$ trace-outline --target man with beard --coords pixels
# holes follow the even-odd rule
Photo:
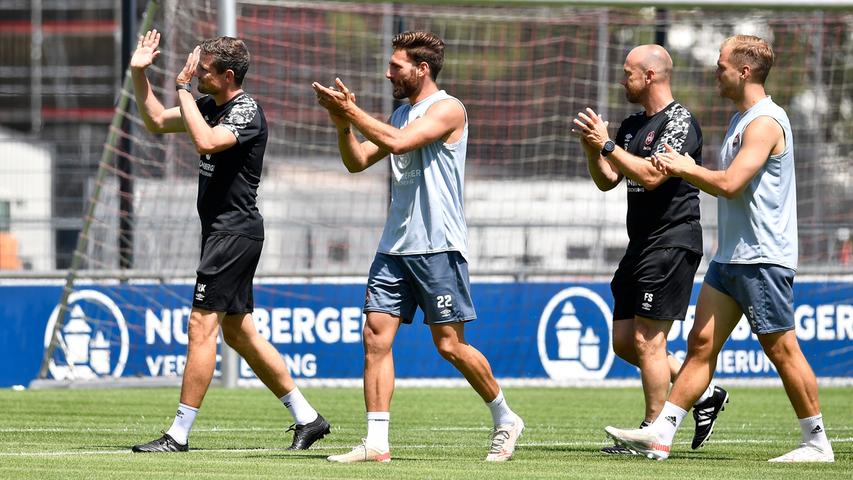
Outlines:
[[[694,279],[702,254],[702,232],[697,188],[679,178],[670,178],[660,173],[648,159],[654,152],[663,152],[665,143],[701,162],[702,136],[698,123],[688,110],[674,100],[671,91],[672,60],[664,48],[657,45],[643,45],[635,48],[625,57],[623,84],[628,102],[641,104],[645,109],[623,120],[614,141],[609,138],[607,124],[589,107],[575,119],[573,131],[578,135],[587,158],[590,175],[599,189],[605,192],[615,187],[626,176],[628,201],[627,224],[629,244],[611,283],[614,298],[613,349],[618,356],[639,368],[645,397],[645,414],[641,429],[655,420],[663,407],[670,384],[677,377],[681,364],[667,351],[666,337],[674,321],[684,321],[689,304]],[[728,400],[727,391],[709,384],[694,407],[696,426],[692,448],[700,448],[712,433],[717,416]],[[602,448],[604,454],[632,454],[630,450],[619,445]]]
[[[524,427],[523,420],[510,409],[485,357],[465,341],[464,324],[476,318],[471,296],[466,258],[467,230],[463,210],[463,191],[468,129],[466,110],[461,102],[438,88],[435,82],[443,64],[445,43],[434,34],[426,32],[404,32],[393,37],[393,51],[385,77],[392,81],[394,98],[410,100],[392,114],[389,125],[375,119],[355,105],[355,97],[338,78],[334,89],[313,83],[319,103],[327,109],[338,133],[338,143],[343,163],[350,172],[361,172],[390,154],[393,173],[391,203],[385,228],[369,275],[364,311],[368,318],[362,332],[365,352],[364,389],[368,429],[367,438],[350,452],[328,457],[332,462],[391,461],[388,433],[391,401],[394,387],[393,341],[401,323],[412,323],[417,306],[421,308],[438,352],[459,370],[490,408],[494,424],[487,461],[502,462],[511,458]],[[351,130],[354,126],[368,140],[360,143]]]
[[[738,111],[732,118],[721,148],[721,170],[710,170],[696,165],[691,158],[670,148],[655,155],[653,163],[664,174],[682,178],[718,198],[719,223],[717,252],[707,271],[697,304],[696,319],[688,340],[688,352],[681,372],[658,419],[648,429],[641,431],[607,427],[606,431],[611,437],[650,458],[661,460],[668,458],[673,438],[691,403],[711,380],[719,352],[744,314],[761,346],[776,368],[801,427],[802,441],[798,448],[768,461],[773,462],[834,462],[834,452],[826,434],[820,407],[816,378],[799,345],[795,330],[792,287],[798,260],[794,150],[792,128],[787,114],[765,92],[765,82],[775,59],[771,46],[761,38],[749,35],[736,35],[725,40],[720,47],[716,76],[721,97],[732,100]]]
[[[258,377],[282,402],[294,418],[294,435],[290,450],[304,450],[330,432],[330,425],[307,401],[296,386],[279,352],[256,330],[253,319],[253,278],[260,256],[264,237],[263,220],[256,203],[267,139],[267,126],[262,109],[241,87],[251,59],[243,41],[228,36],[206,40],[189,54],[186,64],[176,78],[179,106],[166,110],[154,94],[145,73],[158,55],[160,35],[155,29],[141,37],[130,64],[138,110],[148,130],[155,133],[187,132],[200,156],[197,207],[202,226],[201,256],[188,326],[187,362],[183,375],[179,406],[172,426],[158,439],[133,447],[133,452],[183,452],[188,450],[188,436],[214,373],[218,332],[221,324],[224,340],[244,358]],[[191,79],[198,76],[198,90],[205,95],[195,100],[192,92]]]

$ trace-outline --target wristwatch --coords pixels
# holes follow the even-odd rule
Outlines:
[[[614,151],[616,146],[614,142],[611,140],[607,140],[604,144],[600,152],[601,156],[606,157]]]
[[[183,90],[185,90],[191,93],[192,93],[192,84],[190,83],[179,83],[177,84],[176,85],[176,91]]]

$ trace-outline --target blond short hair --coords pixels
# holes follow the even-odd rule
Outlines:
[[[750,35],[735,35],[724,40],[720,48],[728,47],[732,47],[730,60],[738,66],[749,65],[755,80],[760,84],[764,84],[772,66],[774,65],[775,56],[771,47],[766,41],[756,36]]]

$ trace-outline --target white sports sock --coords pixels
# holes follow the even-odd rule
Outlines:
[[[179,403],[175,418],[171,426],[166,433],[177,442],[183,445],[186,445],[188,441],[188,437],[198,412],[198,409],[181,403]]]
[[[695,405],[700,403],[706,400],[712,396],[714,391],[714,384],[710,383],[708,387],[703,393],[697,400],[694,404]]]
[[[648,428],[658,434],[663,444],[667,445],[671,445],[676,432],[682,421],[687,416],[687,411],[667,401],[658,417]]]
[[[294,419],[294,422],[299,425],[303,425],[311,422],[317,419],[318,413],[305,398],[297,387],[292,390],[284,396],[280,398],[281,401],[288,410]]]
[[[367,424],[368,428],[367,437],[365,441],[368,446],[384,451],[389,451],[389,441],[388,437],[390,420],[390,412],[367,412]]]
[[[503,394],[502,390],[499,390],[498,395],[490,402],[486,403],[490,410],[493,420],[494,426],[509,425],[515,423],[515,414],[509,407],[507,402]]]
[[[804,443],[817,447],[825,451],[831,451],[831,447],[828,439],[826,435],[825,428],[823,424],[822,414],[819,413],[818,415],[801,419],[798,420],[801,428]]]

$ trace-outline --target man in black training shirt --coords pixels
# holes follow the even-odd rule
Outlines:
[[[218,331],[221,324],[224,340],[244,358],[259,378],[282,402],[294,418],[294,436],[290,449],[305,450],[331,430],[329,424],[307,401],[296,386],[279,352],[256,330],[252,316],[253,308],[252,283],[263,245],[263,220],[256,203],[267,136],[267,127],[263,112],[254,99],[241,89],[251,57],[243,41],[228,36],[206,40],[194,49],[176,80],[179,106],[167,109],[155,97],[144,71],[158,55],[159,33],[154,30],[141,37],[130,64],[137,107],[149,131],[156,133],[187,132],[200,155],[197,207],[202,227],[202,247],[188,328],[187,361],[183,376],[179,406],[172,426],[158,439],[133,447],[133,452],[182,452],[188,450],[188,436],[214,373]],[[191,79],[198,76],[198,91],[205,95],[196,100],[192,94]]]
[[[628,201],[627,224],[629,244],[611,283],[614,298],[613,349],[617,355],[640,369],[646,405],[642,427],[654,421],[664,405],[670,384],[675,378],[682,364],[666,350],[666,338],[673,321],[683,321],[688,308],[694,279],[702,254],[702,236],[697,188],[677,177],[665,177],[648,161],[653,153],[662,152],[667,144],[701,162],[702,136],[698,123],[688,110],[674,100],[671,91],[672,60],[665,49],[657,45],[643,45],[633,49],[626,58],[622,83],[628,102],[641,104],[645,109],[623,120],[614,140],[610,139],[606,123],[589,107],[575,118],[573,130],[580,138],[592,179],[602,191],[611,190],[626,176]],[[711,434],[717,415],[729,397],[725,390],[712,384],[694,406],[696,428],[692,448],[700,448]],[[606,454],[629,454],[633,452],[616,444],[600,450]]]

